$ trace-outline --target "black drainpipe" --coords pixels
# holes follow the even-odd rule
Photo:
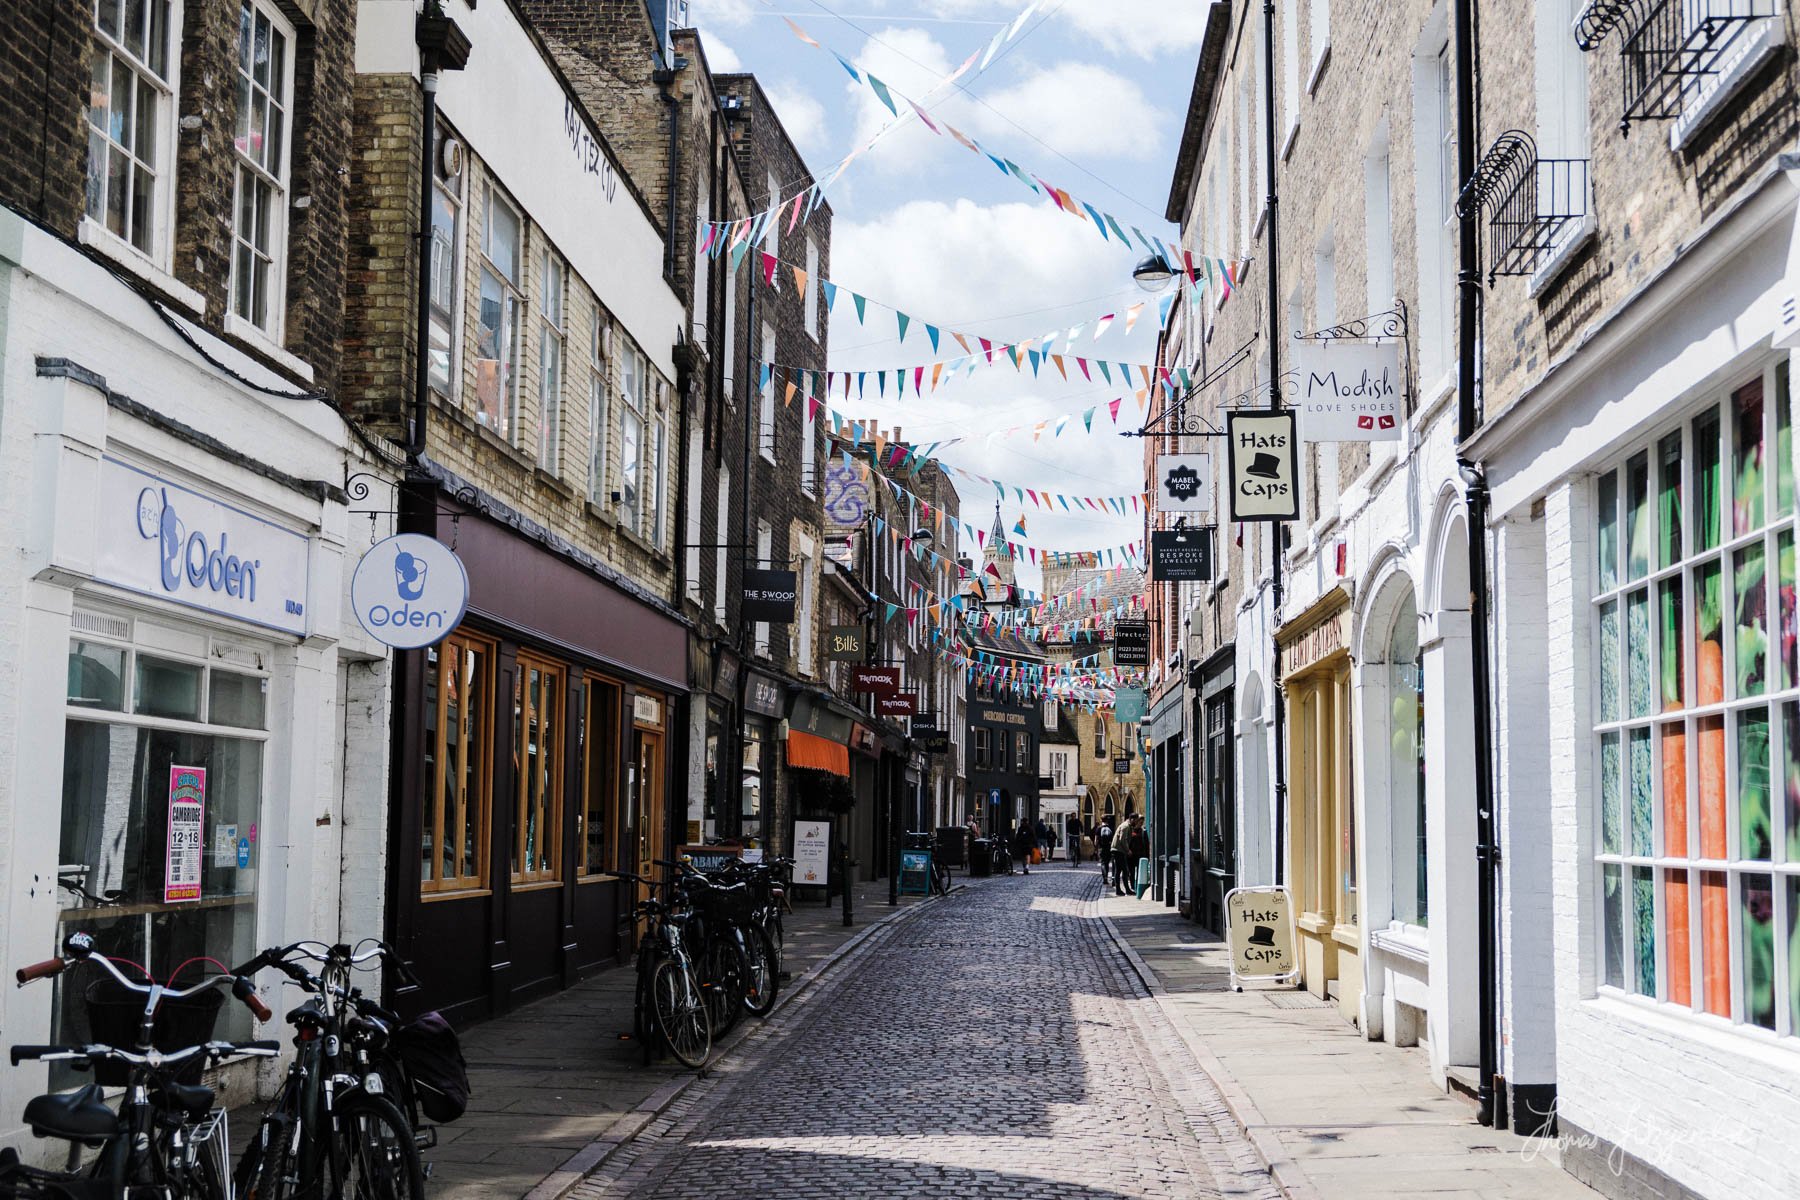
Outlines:
[[[437,157],[436,136],[437,92],[440,72],[463,69],[471,49],[470,41],[453,20],[444,14],[439,0],[427,0],[424,10],[415,21],[415,41],[418,48],[422,100],[417,255],[418,273],[416,283],[416,344],[413,408],[407,445],[408,460],[416,464],[425,453],[429,403],[430,259],[435,174]]]
[[[1459,453],[1458,466],[1465,484],[1466,501],[1477,812],[1479,1089],[1479,1120],[1486,1127],[1500,1122],[1496,1085],[1499,1076],[1497,1022],[1498,999],[1497,876],[1500,856],[1495,815],[1491,726],[1491,681],[1486,537],[1488,494],[1481,465]],[[1476,432],[1481,420],[1478,400],[1480,327],[1482,304],[1478,234],[1478,205],[1461,205],[1459,228],[1458,313],[1458,441],[1465,444]],[[1455,0],[1458,177],[1460,195],[1474,177],[1477,159],[1475,0]]]
[[[1278,210],[1276,111],[1273,72],[1265,69],[1265,121],[1267,173],[1268,246],[1268,306],[1270,375],[1269,386],[1269,408],[1276,411],[1282,408],[1280,355],[1282,339],[1279,333],[1279,276],[1280,258]],[[1273,849],[1274,883],[1285,882],[1282,847],[1288,793],[1285,736],[1285,699],[1282,687],[1280,646],[1272,645],[1272,686],[1275,771],[1273,794],[1275,843]],[[1284,596],[1283,569],[1286,525],[1272,522],[1268,528],[1273,539],[1272,600],[1272,625],[1279,625]],[[1275,63],[1275,0],[1264,0],[1265,65]]]

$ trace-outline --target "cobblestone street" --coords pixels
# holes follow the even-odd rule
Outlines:
[[[1278,1193],[1178,1036],[1144,992],[1099,917],[1097,872],[1056,867],[962,891],[879,929],[820,986],[785,1012],[767,1039],[726,1060],[573,1193],[583,1198],[788,1196],[830,1198],[970,1195],[1043,1198],[1274,1196]]]

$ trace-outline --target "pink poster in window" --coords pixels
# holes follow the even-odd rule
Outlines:
[[[201,877],[204,847],[204,817],[206,778],[206,768],[171,765],[168,817],[164,902],[193,901],[201,898]]]

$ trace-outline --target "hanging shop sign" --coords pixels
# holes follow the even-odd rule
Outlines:
[[[1121,755],[1116,757],[1112,760],[1113,772],[1116,775],[1124,775],[1129,774],[1131,767],[1131,760],[1126,756]]]
[[[1166,512],[1201,513],[1210,511],[1213,485],[1210,454],[1167,454],[1157,456],[1155,467],[1156,492],[1155,509]]]
[[[1294,410],[1228,412],[1227,423],[1231,520],[1238,521],[1291,521],[1299,519],[1300,503],[1298,476],[1299,441]]]
[[[900,668],[896,666],[870,666],[864,665],[851,667],[851,687],[853,692],[880,696],[893,694],[900,687]]]
[[[801,693],[795,699],[789,722],[791,730],[819,737],[841,745],[849,745],[854,725],[851,718],[833,709],[820,697],[807,693]]]
[[[929,726],[923,727],[915,725],[910,736],[925,754],[946,754],[949,750],[949,735],[947,730]]]
[[[743,573],[743,619],[752,622],[793,623],[795,617],[797,586],[796,572],[784,570],[745,569]]]
[[[1116,690],[1114,701],[1114,719],[1121,724],[1137,724],[1143,722],[1147,709],[1147,694],[1144,688],[1130,687],[1123,687]]]
[[[204,767],[171,765],[169,776],[169,795],[163,899],[165,903],[195,901],[201,899],[206,781],[207,771]]]
[[[1113,665],[1120,667],[1147,667],[1149,659],[1149,622],[1142,620],[1123,620],[1115,622],[1113,632]]]
[[[466,611],[469,593],[468,577],[460,558],[441,542],[424,534],[398,534],[375,544],[360,559],[351,580],[351,600],[354,613],[365,631],[379,643],[398,648],[415,649],[438,643],[459,625]]]
[[[774,718],[781,718],[786,715],[785,686],[779,679],[756,672],[751,672],[746,676],[744,705],[748,711]]]
[[[916,694],[909,692],[896,692],[888,695],[878,695],[876,701],[876,711],[879,715],[891,717],[904,716],[912,716],[916,710]]]
[[[1226,921],[1228,929],[1230,983],[1241,992],[1241,981],[1248,979],[1290,981],[1297,977],[1298,971],[1294,953],[1291,896],[1285,887],[1232,888],[1225,897]]]
[[[1337,340],[1296,339],[1293,345],[1295,370],[1301,384],[1297,402],[1302,430],[1307,442],[1399,440],[1405,384],[1398,343],[1374,343]]]
[[[1189,582],[1210,581],[1213,577],[1212,530],[1203,528],[1159,531],[1151,531],[1150,577],[1153,582]]]
[[[308,632],[306,604],[309,581],[309,549],[307,537],[169,479],[162,478],[109,456],[101,457],[96,522],[98,533],[94,578],[145,595],[301,636]]]
[[[714,662],[713,685],[714,694],[730,698],[735,697],[741,668],[741,660],[738,653],[721,644],[717,649]]]
[[[662,700],[654,696],[638,693],[633,697],[633,717],[636,724],[660,729],[662,723]]]
[[[828,628],[826,640],[826,658],[831,661],[846,661],[857,662],[866,659],[865,628],[859,625],[835,625]]]
[[[829,866],[831,842],[831,823],[827,821],[796,821],[794,828],[793,850],[794,864],[792,878],[795,884],[807,886],[826,886],[829,880]]]

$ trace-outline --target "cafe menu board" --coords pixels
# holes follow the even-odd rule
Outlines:
[[[829,864],[831,844],[831,823],[827,821],[796,821],[794,829],[794,864],[792,878],[796,885],[825,887],[829,878]]]
[[[202,767],[171,765],[170,774],[164,892],[164,903],[195,901],[201,898],[202,866],[205,846],[204,833],[206,769]]]

